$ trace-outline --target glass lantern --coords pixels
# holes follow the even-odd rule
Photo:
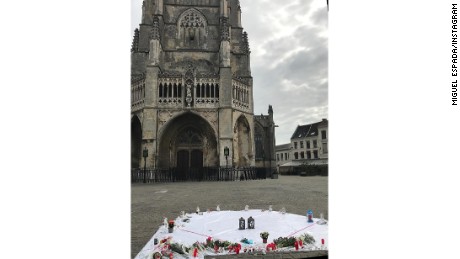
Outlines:
[[[239,230],[244,230],[245,228],[245,220],[242,216],[239,220]]]
[[[254,217],[253,219],[251,215],[248,219],[248,229],[254,229],[255,227],[255,222]]]

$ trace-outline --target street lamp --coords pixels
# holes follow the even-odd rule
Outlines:
[[[226,159],[226,167],[228,167],[228,163],[229,149],[227,146],[225,146],[224,151],[224,155]]]
[[[148,150],[145,146],[143,151],[144,163],[144,179],[143,183],[146,183],[146,160],[148,156]]]

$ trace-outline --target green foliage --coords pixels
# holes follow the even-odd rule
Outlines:
[[[296,238],[294,237],[279,237],[279,238],[274,240],[273,242],[276,244],[278,248],[286,247],[290,247],[295,245]],[[304,234],[298,237],[301,239],[304,244],[313,244],[315,241],[314,237],[308,234]]]
[[[306,172],[306,175],[309,176],[316,176],[314,175],[327,176],[328,174],[328,165],[315,165],[307,164],[307,162],[305,162],[297,168],[296,169],[296,174],[298,174],[301,172]]]
[[[260,236],[262,239],[267,239],[269,235],[269,233],[267,232],[262,232],[261,231]]]
[[[232,243],[228,241],[221,241],[221,246],[219,247],[229,247]]]
[[[314,237],[308,234],[304,234],[299,237],[302,239],[302,240],[304,244],[311,244],[315,243],[315,241]]]
[[[231,245],[232,245],[232,243],[228,241],[216,240],[213,242],[213,246],[221,247],[225,248]]]
[[[192,246],[194,247],[192,248],[198,248],[199,250],[203,250],[204,248],[205,246],[206,248],[206,243],[195,242]]]
[[[278,237],[280,238],[276,239],[273,241],[277,246],[279,248],[285,247],[294,246],[296,240],[295,237]]]
[[[174,252],[181,254],[185,254],[189,252],[188,251],[184,251],[182,248],[182,246],[176,243],[171,243],[170,245],[170,249]],[[186,250],[188,249],[186,248],[185,248]]]

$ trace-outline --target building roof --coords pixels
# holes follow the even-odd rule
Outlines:
[[[303,138],[308,137],[314,136],[318,136],[318,126],[327,126],[328,121],[326,120],[328,119],[323,119],[322,121],[310,124],[305,125],[301,125],[297,126],[296,130],[292,136],[291,139]]]
[[[286,144],[278,145],[275,147],[275,151],[278,151],[283,150],[290,149],[290,145],[292,144],[288,143]]]

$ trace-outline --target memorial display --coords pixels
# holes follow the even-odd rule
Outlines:
[[[328,230],[327,220],[322,219],[288,213],[284,211],[250,209],[238,211],[211,211],[207,213],[190,213],[182,214],[174,220],[169,220],[167,225],[160,226],[151,239],[138,254],[135,259],[152,259],[160,256],[170,258],[202,258],[206,255],[215,255],[238,254],[242,253],[259,254],[273,253],[289,251],[327,250]],[[168,232],[171,225],[174,231]],[[253,224],[257,219],[258,225]]]

